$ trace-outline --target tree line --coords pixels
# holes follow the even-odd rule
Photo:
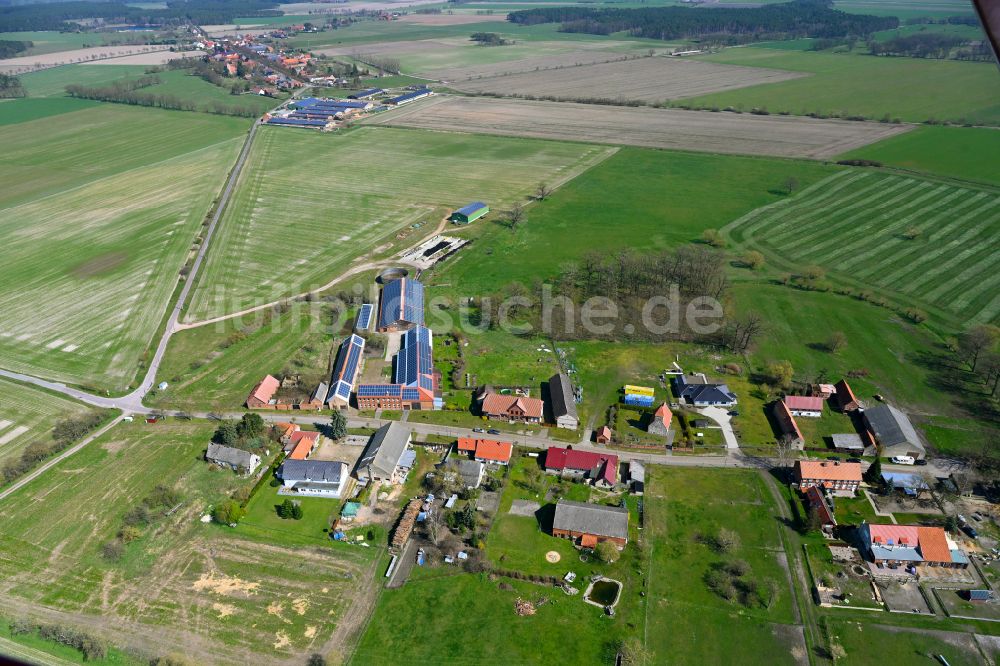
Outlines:
[[[110,22],[140,24],[220,24],[231,23],[235,17],[252,16],[282,16],[277,3],[272,0],[168,0],[165,8],[156,9],[136,7],[119,0],[100,1],[81,0],[74,1],[8,6],[0,6],[0,32],[40,31],[55,30],[68,31],[77,30],[81,27],[71,21],[95,18]]]
[[[955,35],[940,33],[921,33],[896,37],[882,42],[873,41],[868,44],[870,55],[883,56],[903,56],[910,57],[944,59],[948,58],[954,48],[967,40]]]
[[[228,105],[214,100],[202,106],[192,99],[186,99],[173,94],[159,93],[143,93],[141,89],[160,83],[160,78],[155,75],[148,75],[137,79],[118,81],[106,86],[91,87],[74,84],[65,87],[65,91],[72,97],[115,103],[182,111],[197,111],[221,115],[245,117],[255,117],[258,113],[253,109],[236,105]]]
[[[685,38],[706,38],[722,43],[740,43],[763,39],[777,39],[807,37],[831,38],[852,35],[868,35],[876,31],[898,27],[898,18],[853,14],[832,9],[826,0],[796,0],[787,3],[768,5],[756,8],[693,8],[676,6],[632,9],[599,9],[575,6],[546,7],[511,12],[507,19],[522,26],[556,22],[561,24],[559,31],[606,35],[624,30],[637,37],[667,40]]]
[[[96,411],[78,416],[67,417],[57,422],[52,431],[52,443],[47,443],[43,441],[34,442],[26,447],[18,458],[7,462],[0,472],[0,485],[4,485],[13,481],[29,471],[40,462],[66,449],[72,444],[99,427],[106,417],[106,413]]]

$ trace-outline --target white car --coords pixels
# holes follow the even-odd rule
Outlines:
[[[914,457],[908,456],[893,456],[890,460],[893,464],[908,465],[915,465],[916,461]]]

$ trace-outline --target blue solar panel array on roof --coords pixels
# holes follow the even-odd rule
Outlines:
[[[422,283],[412,280],[405,280],[402,319],[420,325],[424,323],[424,288]]]
[[[401,307],[402,289],[404,279],[394,280],[385,285],[382,290],[382,300],[379,318],[379,328],[386,328],[394,324],[399,319]]]
[[[373,304],[363,304],[359,311],[355,325],[355,330],[368,330],[371,324],[373,312]]]
[[[401,395],[402,387],[396,384],[373,384],[371,385],[360,385],[358,388],[358,397],[397,397]]]
[[[431,90],[426,88],[422,88],[387,100],[391,103],[396,104],[400,104],[420,98],[431,94]]]
[[[404,387],[402,390],[402,399],[408,401],[420,401],[420,394],[418,390],[414,388],[408,388]]]
[[[298,127],[311,128],[318,128],[325,127],[327,123],[325,120],[319,119],[293,118],[289,118],[271,117],[266,124],[274,125]]]
[[[336,396],[348,402],[350,395],[352,389],[352,385],[346,381],[338,381],[335,391]]]
[[[377,88],[369,88],[358,92],[348,96],[348,98],[353,99],[364,99],[384,92],[384,90]]]
[[[339,350],[332,376],[331,383],[334,387],[331,395],[335,393],[341,397],[347,398],[341,394],[340,383],[346,384],[348,396],[357,374],[364,350],[365,343],[364,339],[356,335],[352,335],[343,341]]]
[[[469,216],[473,214],[477,211],[481,209],[486,208],[486,204],[482,202],[473,202],[455,212],[464,215]]]

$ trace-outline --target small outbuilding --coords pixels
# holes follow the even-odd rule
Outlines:
[[[488,206],[484,202],[477,201],[469,204],[455,211],[450,218],[453,223],[465,225],[470,223],[482,217],[489,212]]]

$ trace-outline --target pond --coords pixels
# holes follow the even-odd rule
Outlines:
[[[621,587],[619,582],[611,580],[601,580],[594,583],[588,593],[586,598],[590,601],[598,604],[602,606],[614,605],[618,597]]]

